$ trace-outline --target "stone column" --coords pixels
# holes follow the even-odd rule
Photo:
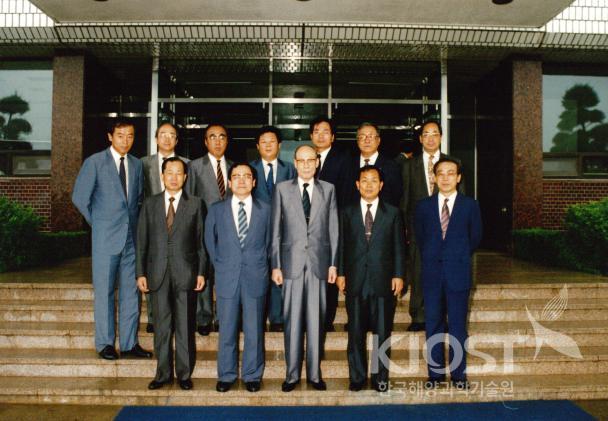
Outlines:
[[[82,229],[82,218],[71,202],[71,194],[74,183],[82,163],[83,153],[84,105],[84,84],[85,62],[84,56],[56,56],[53,61],[53,89],[52,122],[51,167],[51,231],[72,231]]]
[[[542,219],[543,178],[542,165],[543,156],[542,145],[542,65],[541,61],[524,60],[515,60],[513,64],[513,87],[512,91],[513,123],[513,229],[536,227],[540,227]]]

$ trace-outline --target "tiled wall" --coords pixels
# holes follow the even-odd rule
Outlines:
[[[19,178],[5,177],[0,178],[0,195],[25,205],[31,206],[37,214],[43,217],[44,222],[41,228],[44,231],[51,231],[50,221],[51,207],[50,178],[46,177]]]
[[[563,229],[563,220],[567,206],[574,204],[585,203],[591,201],[596,201],[608,197],[608,180],[558,180],[544,179],[543,185],[542,227],[550,229]]]

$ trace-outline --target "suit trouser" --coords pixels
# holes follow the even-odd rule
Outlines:
[[[209,275],[205,280],[205,288],[198,294],[197,298],[196,319],[196,323],[198,327],[209,325],[212,325],[214,321],[213,298],[213,294],[215,279],[213,268],[210,269]]]
[[[325,329],[329,330],[333,324],[335,319],[338,303],[338,289],[335,283],[333,284],[327,284],[326,301],[327,304],[325,322]]]
[[[154,314],[152,306],[151,298],[151,294],[150,292],[145,294],[146,305],[147,321],[148,324],[154,324],[154,319],[153,314]]]
[[[409,313],[413,323],[425,323],[425,314],[424,297],[421,278],[421,259],[418,247],[413,237],[412,237],[410,241],[408,253],[409,257],[408,272],[408,278],[410,281],[410,292]]]
[[[442,381],[446,377],[445,360],[445,345],[446,315],[448,332],[450,336],[449,361],[449,369],[452,380],[466,380],[466,356],[465,343],[468,336],[466,327],[468,311],[468,303],[470,290],[458,291],[448,291],[445,274],[440,281],[424,289],[424,298],[426,305],[426,318],[425,325],[427,345],[427,358],[429,378]]]
[[[367,378],[367,331],[371,330],[373,334],[379,335],[377,344],[381,346],[391,336],[396,300],[393,296],[386,297],[366,296],[359,295],[351,296],[346,295],[346,308],[348,316],[348,341],[347,352],[349,367],[349,376],[350,382],[363,384]],[[384,382],[388,385],[389,369],[378,357],[378,373],[372,373],[372,382]],[[386,352],[386,356],[390,358],[390,347]],[[374,347],[373,355],[378,355],[376,347]]]
[[[284,340],[286,364],[286,382],[295,383],[300,381],[303,357],[304,328],[306,331],[306,372],[308,381],[319,382],[322,378],[320,365],[324,342],[324,333],[326,301],[326,289],[327,281],[318,279],[311,271],[304,269],[302,275],[295,279],[284,279],[283,289]]]
[[[94,295],[95,346],[98,352],[108,345],[114,346],[116,337],[115,324],[115,289],[118,282],[119,302],[119,311],[118,320],[120,336],[119,345],[121,351],[131,350],[137,342],[137,334],[139,318],[140,296],[137,288],[135,272],[135,249],[132,235],[129,231],[125,245],[121,253],[114,255],[102,253],[98,251],[93,251],[92,264]]]
[[[273,281],[270,281],[270,286],[268,290],[268,299],[267,303],[268,313],[268,319],[271,324],[283,324],[282,299],[282,288],[274,283]]]
[[[260,381],[265,368],[264,351],[264,324],[265,294],[259,297],[250,297],[241,286],[240,280],[233,298],[225,298],[218,295],[217,300],[218,317],[220,326],[217,362],[218,380],[224,382],[234,382],[238,376],[238,357],[239,335],[238,329],[239,315],[242,307],[243,317],[244,346],[241,376],[244,382]]]
[[[159,289],[150,293],[153,310],[156,317],[154,339],[154,348],[157,359],[156,381],[163,382],[173,378],[173,346],[172,342],[173,330],[175,331],[175,372],[178,380],[186,380],[190,378],[194,369],[196,357],[195,328],[195,301],[196,293],[192,290],[185,290],[177,288],[176,281],[168,268],[162,283]]]

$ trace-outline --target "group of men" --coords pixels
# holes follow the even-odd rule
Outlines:
[[[411,286],[410,311],[412,321],[408,331],[425,330],[427,339],[441,336],[428,351],[429,387],[437,387],[446,377],[443,337],[446,331],[464,349],[471,277],[471,256],[481,238],[481,224],[477,202],[461,193],[461,162],[440,153],[441,126],[432,120],[421,126],[422,155],[396,162],[379,152],[381,138],[377,125],[362,122],[357,131],[358,155],[334,146],[335,130],[332,120],[322,116],[310,123],[311,144],[297,146],[292,163],[279,159],[281,133],[273,126],[262,126],[257,135],[258,160],[233,163],[224,157],[230,139],[225,126],[212,122],[205,130],[204,141],[208,154],[191,162],[174,154],[179,135],[174,124],[162,123],[155,132],[158,153],[139,160],[128,154],[135,136],[133,124],[117,121],[108,133],[110,148],[86,158],[74,186],[73,201],[92,228],[93,283],[95,294],[95,345],[101,359],[119,359],[115,346],[114,291],[119,290],[120,357],[151,358],[152,354],[139,346],[137,335],[141,292],[147,293],[148,332],[153,332],[157,369],[148,389],[157,389],[176,380],[183,390],[191,389],[196,352],[195,331],[204,336],[218,330],[217,392],[228,392],[238,378],[239,329],[245,334],[240,376],[250,393],[260,390],[264,369],[264,326],[267,317],[270,331],[284,332],[286,376],[281,389],[289,393],[299,384],[305,354],[307,382],[316,390],[326,390],[321,370],[326,333],[333,331],[339,291],[346,295],[350,391],[358,391],[367,386],[366,334],[369,330],[378,337],[374,348],[390,339],[397,300],[405,291],[406,279]],[[370,387],[378,391],[387,390],[389,366],[375,351]],[[468,387],[465,358],[453,364],[450,352],[451,382],[460,387]]]

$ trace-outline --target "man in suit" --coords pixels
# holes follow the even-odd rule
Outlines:
[[[401,176],[399,168],[395,162],[382,154],[378,151],[381,141],[379,130],[375,124],[368,122],[364,122],[357,128],[357,145],[361,154],[351,159],[350,169],[348,177],[348,204],[354,204],[359,203],[360,195],[356,187],[355,183],[358,178],[359,169],[366,165],[374,165],[382,170],[384,176],[384,186],[380,194],[380,196],[385,202],[398,207],[400,203],[403,189]]]
[[[229,193],[227,174],[228,169],[233,164],[224,156],[228,143],[228,136],[226,128],[218,123],[212,123],[207,126],[204,136],[204,140],[208,153],[202,157],[192,161],[189,166],[189,173],[185,189],[188,194],[202,198],[208,210],[213,203],[224,199]],[[204,336],[208,335],[214,328],[213,296],[214,280],[212,267],[210,268],[205,289],[198,295],[196,316],[198,333]]]
[[[437,187],[434,182],[433,167],[438,160],[448,156],[440,152],[442,130],[438,122],[430,120],[422,124],[419,140],[423,149],[422,154],[408,160],[402,166],[402,177],[404,189],[401,207],[407,233],[407,240],[409,245],[408,254],[408,274],[407,278],[411,284],[409,311],[412,321],[407,331],[424,331],[425,311],[420,274],[421,269],[420,256],[416,241],[414,226],[415,222],[414,214],[417,202],[437,192]],[[464,194],[464,184],[460,183],[458,188],[459,192]]]
[[[218,380],[216,387],[217,392],[227,392],[238,377],[239,316],[242,309],[242,319],[244,335],[244,349],[241,376],[249,392],[256,392],[260,390],[260,384],[264,369],[264,329],[265,299],[268,287],[268,254],[270,243],[270,204],[253,198],[251,193],[256,181],[256,171],[248,163],[237,163],[230,167],[228,174],[232,196],[211,206],[206,222],[205,233],[205,244],[215,268],[218,316],[220,325],[217,362]]]
[[[461,164],[452,158],[441,158],[434,166],[434,173],[439,192],[418,202],[415,213],[416,222],[415,226],[417,243],[421,254],[422,269],[421,273],[425,307],[425,326],[427,345],[427,355],[429,379],[425,386],[432,389],[445,380],[447,370],[445,366],[444,339],[447,318],[447,330],[450,339],[449,362],[451,381],[457,389],[465,389],[469,388],[466,376],[466,351],[468,302],[472,282],[471,269],[471,256],[480,243],[482,232],[480,212],[477,201],[457,192],[457,186],[461,179]]]
[[[144,197],[147,198],[160,193],[165,189],[161,167],[164,160],[176,156],[175,149],[178,141],[176,128],[171,122],[164,122],[156,130],[155,137],[158,149],[158,153],[141,158],[143,168],[144,180]],[[149,294],[146,294],[148,323],[147,323],[146,332],[153,333],[153,315],[152,306],[149,300]],[[187,164],[190,161],[186,158],[178,157]]]
[[[264,126],[258,131],[257,138],[257,147],[260,157],[250,163],[260,178],[260,182],[255,187],[253,194],[256,199],[270,204],[272,200],[272,195],[276,184],[282,181],[293,179],[296,175],[295,168],[291,162],[285,162],[278,158],[281,142],[281,138],[280,131],[273,126]],[[271,332],[283,332],[282,304],[282,297],[281,288],[273,282],[270,282],[267,304],[267,311]]]
[[[172,330],[175,330],[175,373],[181,389],[189,391],[193,387],[191,377],[196,360],[195,331],[196,291],[201,291],[204,286],[204,275],[206,268],[206,255],[203,245],[203,230],[204,204],[198,197],[190,197],[181,190],[187,177],[187,164],[178,157],[169,157],[163,163],[161,169],[163,176],[164,191],[146,199],[142,208],[138,227],[137,244],[137,283],[140,290],[145,293],[150,293],[153,310],[156,320],[156,330],[154,334],[154,347],[157,358],[157,368],[155,378],[149,383],[148,388],[154,390],[172,382],[174,375]]]
[[[405,270],[405,241],[400,210],[378,198],[383,185],[383,174],[376,166],[365,166],[360,169],[359,179],[356,184],[361,196],[360,203],[348,206],[340,212],[339,262],[337,284],[340,290],[346,294],[346,306],[348,317],[348,346],[347,350],[350,382],[349,391],[360,391],[365,385],[367,378],[366,335],[368,327],[378,338],[372,355],[378,355],[377,345],[382,344],[391,336],[396,300],[403,290]],[[387,391],[389,370],[379,358],[371,365],[378,367],[378,373],[372,373],[371,380],[372,387],[379,392]]]
[[[312,120],[309,126],[310,137],[319,159],[319,164],[315,176],[317,179],[331,183],[335,186],[338,209],[342,207],[346,201],[345,195],[348,190],[346,186],[347,177],[345,177],[350,161],[350,154],[346,151],[334,145],[335,135],[335,129],[333,121],[324,115]],[[326,294],[326,305],[325,332],[335,332],[334,323],[338,302],[338,290],[335,284],[328,284]]]
[[[326,294],[326,285],[335,283],[337,275],[337,260],[339,227],[335,188],[332,184],[313,178],[319,162],[314,149],[308,145],[302,145],[295,150],[294,158],[298,178],[277,184],[272,202],[272,239],[271,254],[272,280],[278,285],[283,285],[283,305],[286,370],[286,379],[281,386],[284,392],[291,392],[300,381],[301,374],[304,328],[306,332],[306,362],[307,382],[317,390],[326,390],[326,385],[322,378],[320,364],[323,349]]]
[[[120,338],[119,343],[122,356],[149,358],[153,355],[139,346],[137,336],[140,298],[137,288],[135,274],[135,238],[137,230],[137,222],[143,194],[143,178],[141,162],[136,158],[128,154],[134,142],[134,126],[130,123],[118,121],[111,128],[108,135],[111,146],[105,150],[92,155],[84,161],[73,188],[72,201],[92,228],[92,272],[94,292],[95,346],[101,358],[115,361],[118,357],[115,347],[115,287],[119,288],[119,326]]]

